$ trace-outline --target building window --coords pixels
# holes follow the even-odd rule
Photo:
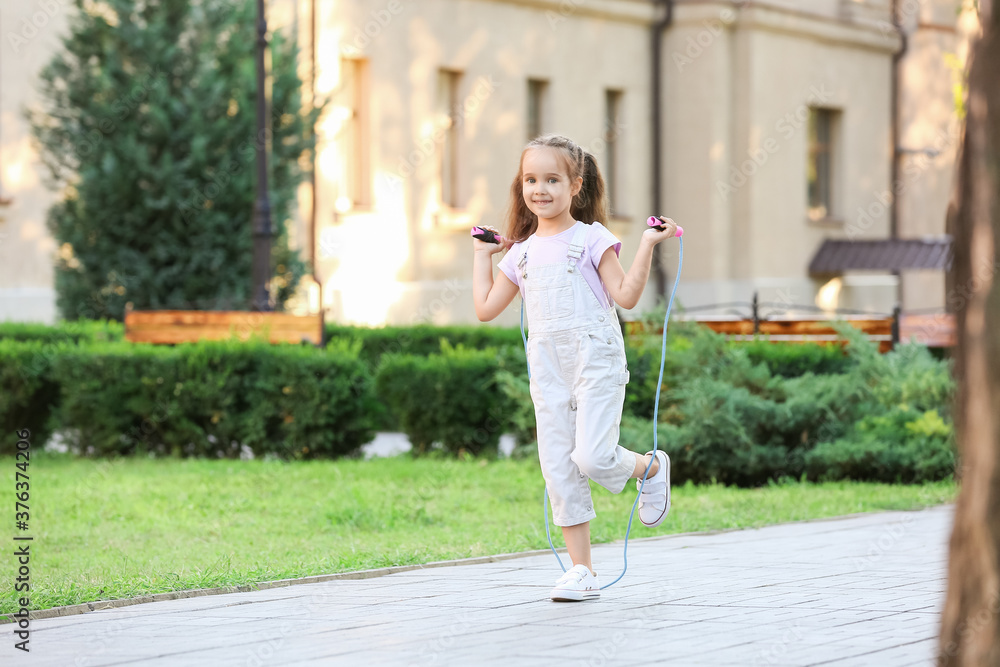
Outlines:
[[[456,111],[460,109],[459,92],[461,73],[456,71],[442,69],[439,71],[437,100],[438,106],[438,127],[443,130],[443,138],[440,148],[440,167],[441,203],[454,209],[460,206],[458,191],[459,130]]]
[[[544,80],[532,79],[528,79],[527,136],[529,142],[543,134],[545,125],[544,116],[546,111],[548,83]]]
[[[610,206],[611,216],[616,217],[622,217],[625,213],[621,210],[623,201],[621,168],[622,134],[623,125],[622,108],[623,91],[610,89],[605,91],[605,126],[604,139],[606,143],[604,161],[604,174]]]
[[[837,212],[833,204],[835,189],[835,140],[839,115],[839,111],[812,107],[809,114],[808,127],[808,139],[809,149],[807,173],[808,213],[810,219],[817,220],[834,217]]]
[[[341,64],[341,83],[337,97],[337,106],[343,121],[338,138],[341,148],[342,190],[339,195],[337,205],[338,210],[346,210],[353,207],[371,207],[371,181],[369,121],[369,69],[367,60],[357,59],[342,59]]]

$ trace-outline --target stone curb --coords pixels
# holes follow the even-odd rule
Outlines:
[[[421,564],[405,565],[324,575],[317,575],[234,586],[175,591],[144,595],[130,598],[98,601],[29,611],[29,620],[68,616],[106,609],[119,608],[138,604],[162,601],[234,593],[247,592],[337,580],[354,580],[380,577],[396,573],[422,569],[489,563],[550,553],[550,548],[531,551],[432,562]],[[2,614],[0,618],[0,625],[16,622],[12,614]],[[566,553],[565,547],[558,552]]]
[[[551,548],[530,551],[439,561],[422,564],[404,565],[323,575],[317,575],[234,586],[174,591],[113,600],[99,601],[57,607],[29,612],[29,620],[70,616],[99,610],[119,608],[145,603],[242,592],[247,592],[337,580],[353,580],[374,578],[407,571],[455,566],[482,564],[529,557],[551,553]],[[894,512],[918,512],[953,504],[946,503],[913,510],[885,510],[873,512],[861,512],[845,515],[764,525],[756,528],[736,528],[686,532],[640,538],[630,538],[629,542],[641,542],[697,535],[712,535],[747,530],[756,530],[774,526],[837,521]],[[0,618],[0,625],[16,622],[12,614],[2,614]],[[593,546],[606,546],[622,543],[616,541]],[[566,553],[566,548],[559,548],[558,553]]]

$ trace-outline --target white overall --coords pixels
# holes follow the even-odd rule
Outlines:
[[[578,221],[565,262],[527,268],[527,253],[534,234],[525,242],[518,266],[530,328],[527,343],[527,355],[530,371],[530,391],[535,410],[540,464],[552,504],[554,523],[560,526],[576,525],[595,518],[588,477],[613,493],[620,493],[634,470],[635,456],[618,444],[626,384],[629,380],[622,333],[613,302],[607,310],[601,305],[577,266],[585,250],[584,240],[588,227]]]

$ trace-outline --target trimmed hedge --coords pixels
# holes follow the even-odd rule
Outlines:
[[[374,399],[371,377],[357,357],[357,345],[337,343],[322,351],[304,346],[233,342],[206,342],[167,347],[121,343],[46,346],[39,343],[0,343],[0,381],[13,400],[0,405],[5,426],[24,428],[25,415],[31,415],[43,433],[56,424],[69,435],[71,446],[81,454],[99,456],[130,455],[238,457],[244,444],[257,456],[272,455],[287,459],[334,457],[351,453],[374,437],[373,411]],[[43,444],[36,431],[32,431],[35,442]],[[27,365],[31,372],[18,371]]]
[[[361,342],[360,356],[372,370],[376,370],[382,357],[389,354],[406,354],[424,356],[441,353],[442,340],[453,346],[462,346],[473,349],[500,348],[511,346],[524,348],[519,328],[484,326],[438,326],[421,324],[409,327],[393,326],[373,328],[326,324],[326,340],[357,340]]]
[[[91,321],[81,320],[79,321],[64,321],[54,326],[36,323],[6,322],[0,323],[0,341],[35,341],[52,344],[63,342],[78,344],[88,344],[98,342],[121,341],[124,337],[124,325],[114,320],[105,320]]]
[[[0,455],[12,455],[16,450],[15,432],[26,428],[31,432],[30,441],[37,447],[42,447],[52,433],[52,411],[58,397],[58,386],[51,377],[51,363],[66,343],[59,346],[47,345],[37,340],[22,341],[4,338],[0,340],[0,428],[3,434],[0,438]]]
[[[86,455],[128,454],[238,456],[241,442],[259,455],[304,458],[340,456],[369,441],[391,413],[420,455],[439,443],[452,453],[494,454],[501,433],[514,433],[523,455],[535,448],[535,422],[519,330],[422,326],[416,330],[340,328],[324,351],[301,346],[209,342],[168,348],[41,334],[37,340],[0,339],[0,421],[7,432],[28,427],[40,443],[55,425],[65,430]],[[940,479],[953,474],[956,454],[949,408],[954,387],[947,362],[936,358],[924,347],[905,345],[886,355],[849,326],[842,329],[847,347],[760,343],[732,344],[706,329],[678,323],[670,329],[659,413],[660,445],[671,454],[677,478],[750,486],[785,477],[825,480],[846,478],[898,482]],[[631,376],[622,423],[622,444],[641,452],[650,449],[661,337],[629,335],[626,348]],[[421,354],[381,353],[394,344]],[[452,345],[452,340],[465,338],[475,343]]]
[[[500,436],[506,429],[512,406],[497,386],[498,352],[495,348],[471,351],[463,346],[453,347],[445,341],[441,353],[426,356],[410,355],[390,355],[383,360],[376,377],[377,391],[397,416],[404,431],[408,435],[416,455],[428,452],[436,441],[453,453],[468,452],[472,454],[489,453],[495,456]]]
[[[346,340],[360,343],[360,356],[373,376],[377,374],[383,357],[387,358],[392,355],[412,355],[423,357],[440,353],[444,344],[475,349],[493,348],[500,349],[520,349],[523,363],[523,344],[519,328],[504,328],[488,326],[436,326],[422,323],[411,327],[391,326],[374,328],[326,324],[326,337],[328,341]],[[373,417],[378,431],[406,431],[398,413],[390,407],[379,391]]]

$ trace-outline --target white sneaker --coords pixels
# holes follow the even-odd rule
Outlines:
[[[643,487],[641,479],[637,479],[636,485],[637,489],[642,488],[642,492],[639,500],[638,511],[640,520],[646,527],[655,527],[661,524],[669,512],[670,506],[670,464],[669,457],[661,450],[656,450],[656,456],[659,463],[659,468],[656,474],[649,477]]]
[[[597,573],[592,573],[586,565],[578,564],[564,573],[557,581],[550,594],[551,599],[555,601],[580,601],[600,598],[600,587]]]

